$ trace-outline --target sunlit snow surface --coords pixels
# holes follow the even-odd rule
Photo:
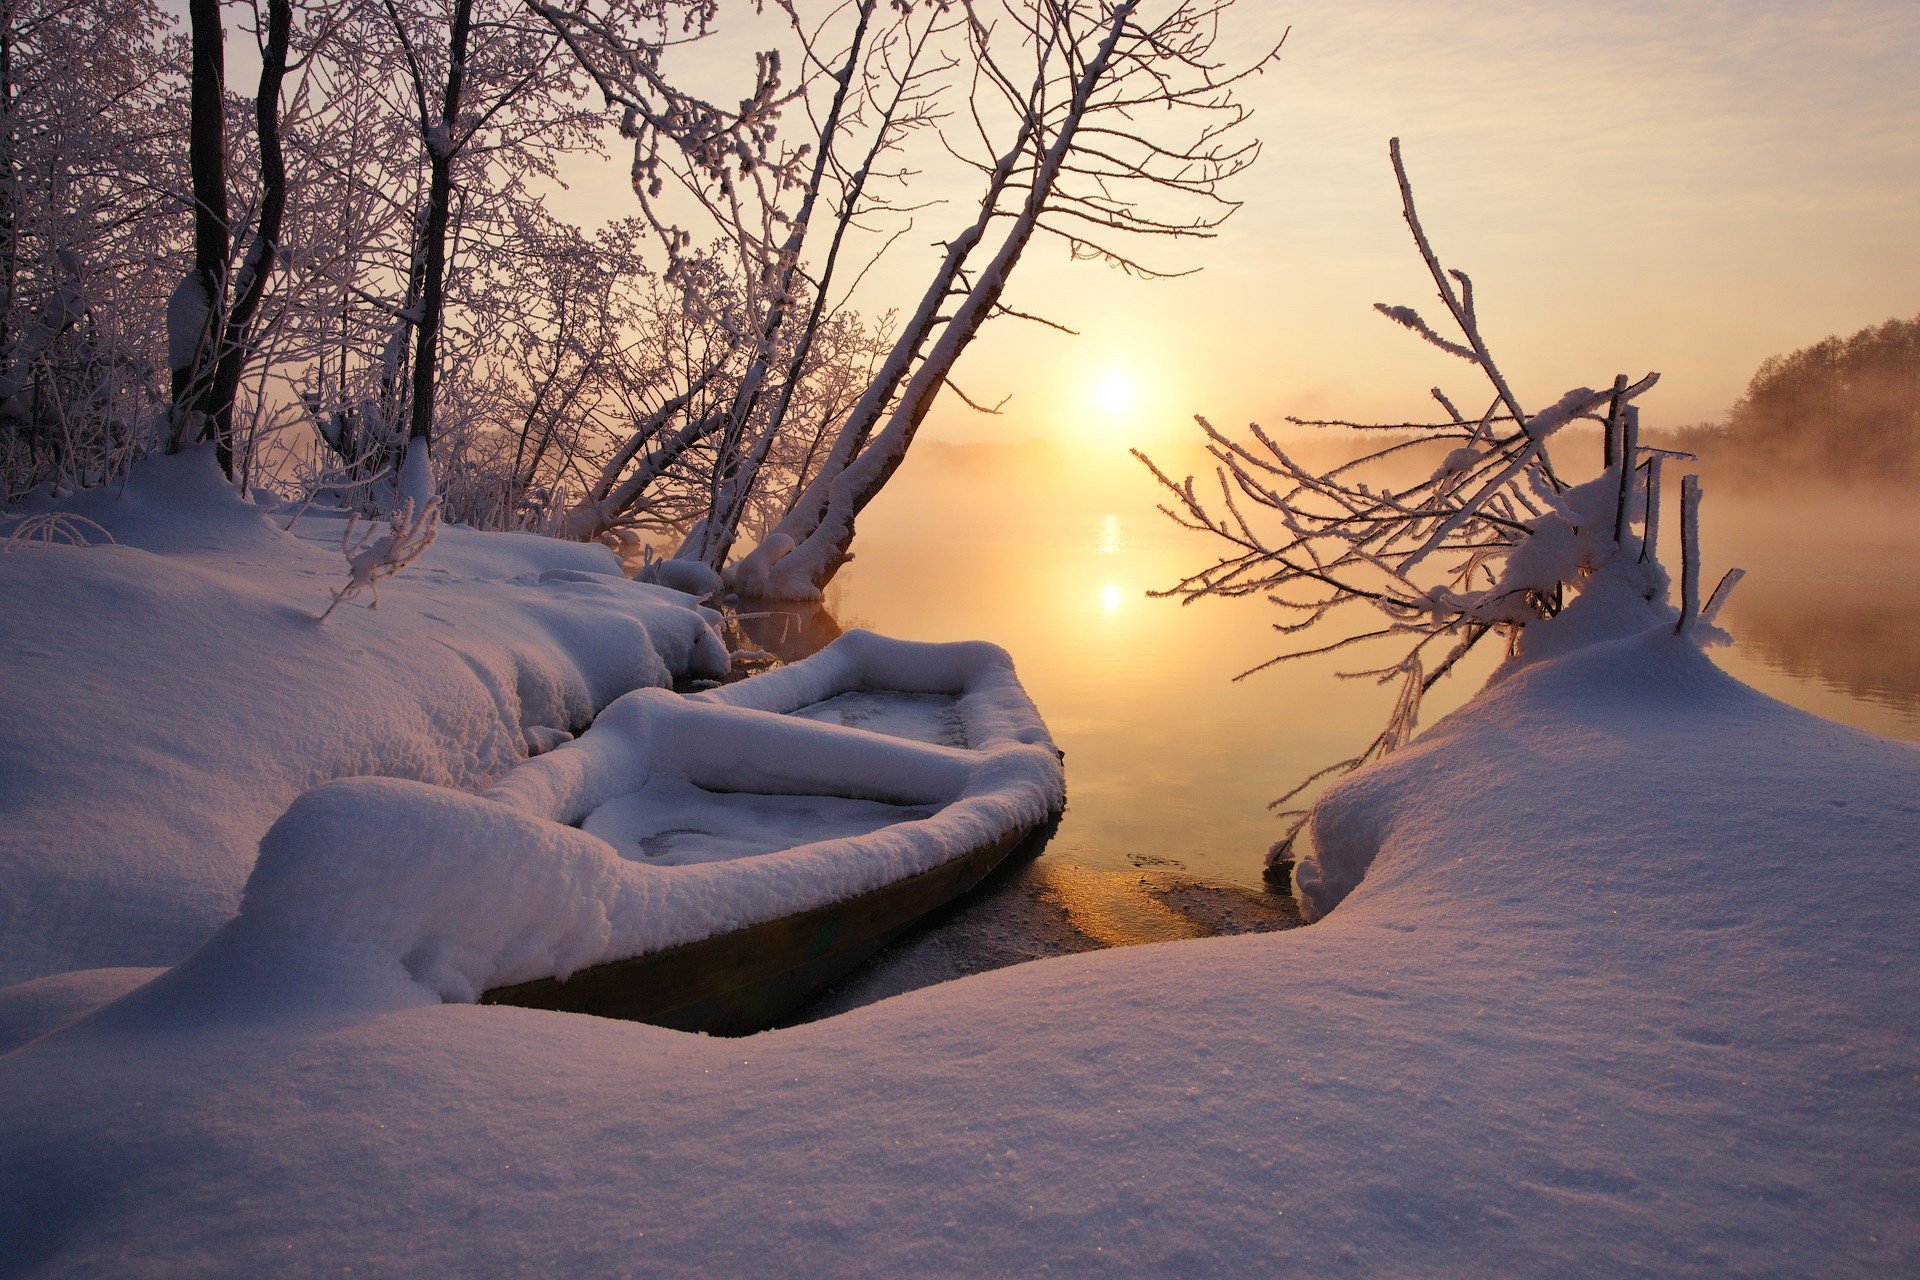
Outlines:
[[[934,806],[914,806],[822,795],[770,795],[711,791],[680,779],[655,781],[638,791],[622,795],[597,808],[581,824],[583,830],[609,843],[621,856],[660,865],[681,865],[753,856],[812,842],[864,835],[901,822],[927,818],[936,811]]]
[[[897,736],[931,744],[962,748],[969,746],[954,696],[936,693],[908,693],[856,690],[801,708],[793,713],[800,717]]]
[[[85,967],[166,965],[181,959],[235,912],[264,832],[299,794],[330,779],[375,774],[462,789],[482,789],[521,761],[531,740],[554,742],[628,690],[725,670],[726,653],[686,595],[627,581],[607,548],[446,526],[420,560],[380,587],[377,610],[356,601],[315,622],[347,575],[339,511],[275,511],[245,502],[200,451],[145,460],[124,488],[92,490],[62,504],[110,530],[88,546],[21,547],[0,553],[0,984]]]
[[[366,871],[349,932],[287,927],[313,904],[298,878],[268,877],[286,912],[216,942],[129,996],[136,972],[77,977],[0,991],[0,1027],[49,1033],[0,1058],[0,1268],[32,1275],[887,1276],[1892,1276],[1920,1274],[1920,1025],[1920,751],[1790,710],[1729,678],[1656,618],[1569,613],[1466,707],[1332,793],[1319,819],[1310,893],[1326,917],[1308,929],[1066,956],[925,989],[820,1022],[736,1042],[535,1010],[448,1004],[416,978],[479,962],[450,944],[436,968],[398,943],[493,915],[542,947],[594,922],[555,917],[537,863],[497,844],[419,864],[409,809],[482,819],[597,877],[618,869],[598,841],[509,804],[413,783],[334,783],[366,810],[312,810],[303,841],[339,819]],[[804,672],[730,697],[807,704]],[[129,793],[114,791],[113,823],[145,821]],[[661,879],[776,859],[662,869]]]

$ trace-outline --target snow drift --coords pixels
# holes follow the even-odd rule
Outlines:
[[[152,966],[176,962],[234,913],[263,832],[302,791],[331,778],[377,773],[470,790],[485,786],[519,763],[535,730],[576,730],[626,690],[726,670],[725,651],[686,596],[625,581],[605,547],[447,527],[417,563],[383,588],[378,611],[343,607],[322,627],[314,622],[346,575],[339,513],[306,513],[285,533],[288,515],[248,503],[226,483],[203,450],[143,462],[123,494],[95,490],[52,506],[87,517],[109,532],[112,543],[18,547],[0,555],[0,646],[8,655],[0,692],[0,982],[99,966]]]
[[[907,1274],[1884,1276],[1920,1270],[1912,1171],[1920,1165],[1920,922],[1920,753],[1786,708],[1727,678],[1668,624],[1572,610],[1528,629],[1531,650],[1465,708],[1330,795],[1318,820],[1327,917],[1307,930],[1095,953],[1001,970],[741,1042],[521,1009],[441,1004],[386,960],[361,969],[192,965],[0,1058],[0,1234],[10,1266],[43,1274],[311,1274],[348,1268],[418,1274]],[[0,1014],[48,1025],[125,986],[0,992]],[[589,869],[588,837],[574,832],[553,864]],[[497,799],[457,798],[507,823],[535,821]],[[514,910],[490,888],[450,911]]]

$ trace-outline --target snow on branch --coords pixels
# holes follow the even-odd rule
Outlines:
[[[1479,355],[1471,348],[1449,340],[1436,333],[1412,307],[1375,303],[1376,311],[1420,336],[1430,344],[1444,351],[1473,363],[1479,363]]]
[[[1289,419],[1294,425],[1394,432],[1393,437],[1323,471],[1305,465],[1290,447],[1254,424],[1240,440],[1197,418],[1213,467],[1212,486],[1175,478],[1138,452],[1169,498],[1160,509],[1181,526],[1208,533],[1227,546],[1216,559],[1157,594],[1183,600],[1261,596],[1284,612],[1273,632],[1299,641],[1236,678],[1285,662],[1341,652],[1386,655],[1342,674],[1394,687],[1394,700],[1380,731],[1358,753],[1318,770],[1272,803],[1287,826],[1267,857],[1270,877],[1291,871],[1292,847],[1309,811],[1284,806],[1321,781],[1358,768],[1405,745],[1417,729],[1423,697],[1490,635],[1517,653],[1522,632],[1605,583],[1596,600],[1619,600],[1670,618],[1667,575],[1655,553],[1664,452],[1639,446],[1639,399],[1659,377],[1615,377],[1605,390],[1577,386],[1537,413],[1525,411],[1481,334],[1471,279],[1443,264],[1421,224],[1396,139],[1390,149],[1408,227],[1458,334],[1440,334],[1411,308],[1380,305],[1377,310],[1424,340],[1475,365],[1487,380],[1492,402],[1477,420],[1465,418],[1445,391],[1431,390],[1449,421],[1368,423]],[[1721,639],[1712,619],[1739,574],[1731,573],[1703,608],[1699,601],[1698,480],[1685,476],[1682,522],[1683,597],[1674,630],[1700,644]],[[1584,418],[1603,424],[1599,476],[1571,487],[1555,472],[1548,452],[1565,427]],[[1411,466],[1424,448],[1437,462]]]
[[[27,546],[48,546],[61,545],[84,547],[95,545],[90,535],[96,534],[108,545],[116,542],[108,530],[93,520],[70,512],[51,511],[19,518],[0,545],[0,550],[11,551]]]
[[[372,524],[355,540],[358,516],[351,517],[342,537],[341,547],[348,564],[349,578],[317,621],[323,623],[339,605],[365,589],[372,595],[369,609],[378,607],[377,583],[406,567],[432,544],[438,531],[439,499],[433,498],[417,511],[411,502],[405,503],[393,516],[385,533],[375,536]]]

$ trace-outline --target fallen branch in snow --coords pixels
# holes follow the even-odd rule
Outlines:
[[[28,516],[20,519],[8,533],[0,548],[9,552],[28,545],[49,546],[62,544],[78,547],[94,546],[88,535],[89,530],[97,534],[108,544],[114,544],[115,540],[109,531],[91,519],[70,513],[54,511]]]
[[[416,514],[412,502],[406,503],[395,513],[385,533],[375,537],[371,524],[356,542],[353,536],[360,520],[357,515],[350,518],[342,538],[342,551],[348,562],[349,578],[317,621],[323,623],[339,605],[364,589],[372,593],[371,609],[378,606],[377,582],[398,573],[431,545],[438,530],[439,498],[433,498]]]
[[[1405,745],[1416,730],[1423,697],[1488,635],[1499,635],[1513,654],[1527,624],[1552,617],[1603,575],[1618,588],[1664,608],[1669,583],[1655,551],[1663,461],[1679,454],[1640,446],[1638,400],[1660,376],[1616,377],[1608,390],[1575,387],[1542,411],[1526,413],[1481,334],[1471,279],[1439,259],[1419,219],[1397,140],[1389,148],[1408,228],[1461,340],[1445,337],[1409,307],[1379,304],[1381,314],[1478,369],[1491,386],[1486,411],[1470,418],[1437,386],[1431,393],[1446,419],[1422,423],[1291,422],[1410,433],[1323,472],[1305,467],[1259,425],[1250,425],[1251,442],[1231,438],[1200,418],[1219,493],[1201,493],[1192,475],[1177,481],[1135,450],[1173,500],[1159,508],[1179,525],[1221,538],[1233,550],[1157,595],[1182,598],[1263,596],[1288,615],[1273,630],[1286,637],[1311,632],[1316,641],[1260,663],[1235,679],[1287,661],[1396,640],[1406,646],[1385,662],[1341,674],[1398,687],[1383,728],[1360,752],[1315,772],[1272,803],[1288,826],[1267,855],[1270,878],[1287,873],[1307,809],[1282,807],[1322,779],[1352,771]],[[1703,610],[1699,603],[1698,480],[1685,476],[1682,521],[1683,598],[1675,631],[1702,644],[1725,639],[1711,622],[1740,573],[1728,574]],[[1559,430],[1583,418],[1603,424],[1603,465],[1596,479],[1571,487],[1554,471],[1549,448]],[[1405,467],[1408,450],[1451,446],[1424,480],[1380,474],[1384,463]],[[1332,632],[1328,620],[1355,602],[1370,606],[1365,622]],[[1279,529],[1255,528],[1254,514],[1277,516]]]

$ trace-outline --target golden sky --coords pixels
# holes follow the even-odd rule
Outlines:
[[[1278,425],[1283,415],[1384,416],[1426,412],[1426,388],[1436,382],[1479,396],[1473,373],[1371,313],[1376,300],[1438,310],[1404,230],[1385,149],[1389,136],[1402,136],[1426,223],[1445,259],[1475,276],[1486,335],[1526,403],[1544,405],[1567,388],[1658,368],[1666,376],[1646,405],[1651,423],[1688,423],[1721,414],[1764,357],[1920,308],[1920,5],[1907,0],[1462,3],[1373,0],[1240,0],[1225,39],[1250,53],[1291,27],[1282,61],[1246,91],[1266,151],[1235,193],[1247,203],[1216,241],[1186,245],[1157,261],[1203,269],[1187,280],[1141,283],[1037,241],[1015,279],[1013,305],[1038,306],[1082,331],[1076,339],[1003,320],[970,350],[957,379],[976,401],[1013,397],[1001,419],[982,418],[949,397],[936,409],[928,433],[947,440],[1036,437],[1122,444],[1186,435],[1191,415]],[[940,229],[967,216],[964,205],[928,212],[862,302],[911,305]],[[574,173],[580,195],[623,195],[624,165],[616,159],[594,179]],[[1119,411],[1101,402],[1120,378],[1131,378],[1138,395]]]

